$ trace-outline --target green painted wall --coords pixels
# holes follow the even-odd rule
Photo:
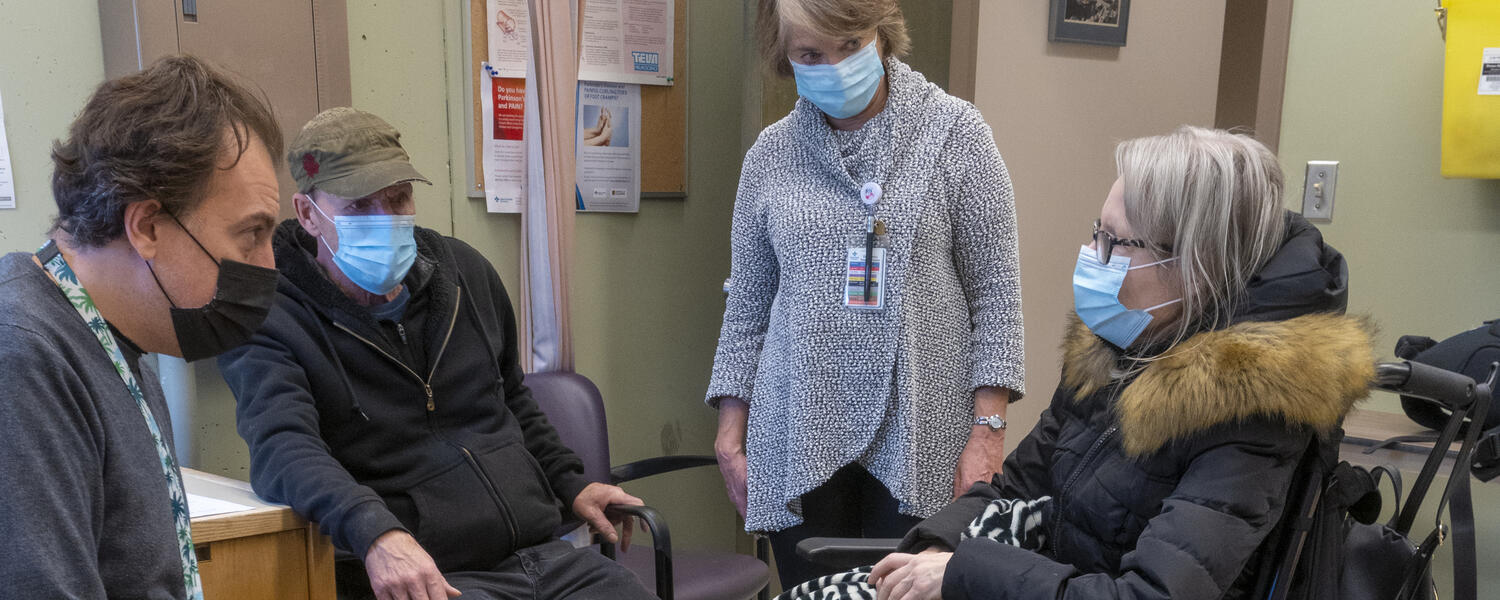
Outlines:
[[[1300,207],[1306,160],[1341,160],[1333,223],[1320,225],[1327,240],[1345,254],[1351,269],[1350,311],[1372,315],[1379,324],[1378,356],[1391,357],[1397,336],[1422,333],[1439,339],[1479,325],[1482,320],[1500,317],[1500,283],[1494,259],[1500,247],[1500,180],[1444,180],[1438,173],[1444,45],[1429,7],[1402,3],[1367,2],[1354,11],[1345,2],[1295,2],[1290,43],[1280,152],[1294,204]],[[1500,486],[1476,484],[1481,558],[1500,549],[1500,523],[1492,517],[1500,508]],[[1437,578],[1444,598],[1450,595],[1451,544],[1440,549]],[[1481,596],[1500,590],[1500,573],[1481,569]],[[1379,393],[1365,406],[1379,410],[1400,411],[1395,397]]]
[[[17,210],[0,210],[0,252],[36,250],[56,213],[50,190],[51,164],[49,150],[54,139],[62,137],[77,111],[81,109],[89,93],[104,77],[97,2],[86,0],[40,3],[33,0],[0,0],[0,23],[4,23],[0,41],[0,93],[5,109],[4,118],[16,184]]]
[[[1500,316],[1500,281],[1493,258],[1500,247],[1500,180],[1444,179],[1438,174],[1444,46],[1431,11],[1401,3],[1366,3],[1358,11],[1336,2],[1298,2],[1294,6],[1280,147],[1292,207],[1300,209],[1307,160],[1341,160],[1333,223],[1320,225],[1328,241],[1346,255],[1351,271],[1350,311],[1371,314],[1381,326],[1377,349],[1380,356],[1391,357],[1397,336],[1417,333],[1440,339]],[[1393,397],[1378,397],[1371,404],[1372,409],[1400,410]]]

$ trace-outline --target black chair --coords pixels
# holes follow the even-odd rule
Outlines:
[[[669,529],[661,515],[652,508],[615,505],[611,510],[641,518],[652,535],[654,553],[628,552],[616,555],[612,544],[600,543],[601,551],[632,570],[649,589],[654,587],[662,600],[720,600],[758,598],[766,600],[769,596],[768,542],[762,538],[756,540],[756,557],[726,553],[695,552],[679,554],[672,552]],[[608,433],[601,393],[589,379],[575,373],[550,372],[527,375],[524,381],[564,443],[581,458],[585,466],[585,477],[594,482],[617,484],[686,468],[716,465],[714,457],[698,455],[675,455],[650,458],[610,468]]]

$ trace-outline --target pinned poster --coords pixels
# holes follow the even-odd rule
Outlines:
[[[526,78],[526,62],[530,47],[530,36],[531,26],[526,0],[487,0],[488,54],[488,63],[498,76],[508,78]]]
[[[578,78],[582,80],[669,86],[673,84],[674,0],[588,0],[584,4]]]
[[[524,115],[526,88],[526,78],[499,77],[490,65],[484,64],[481,80],[485,86],[481,93],[483,120],[483,180],[487,211],[491,213],[521,213],[526,197],[526,148],[524,138]]]
[[[641,102],[640,85],[584,81],[578,83],[575,133],[577,209],[583,211],[614,212],[638,212],[640,195],[640,150]]]
[[[3,102],[0,102],[0,209],[16,209],[13,173],[8,148],[8,138],[5,130]]]

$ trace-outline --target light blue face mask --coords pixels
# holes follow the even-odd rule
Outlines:
[[[335,252],[320,235],[319,239],[333,254],[333,261],[352,282],[370,293],[382,295],[389,293],[401,282],[415,261],[417,250],[414,238],[415,217],[411,215],[343,215],[331,218],[313,202],[314,210],[334,224],[341,245]]]
[[[872,40],[867,46],[836,64],[803,65],[790,60],[799,95],[811,102],[829,116],[840,119],[853,117],[867,108],[877,91],[885,70],[876,48],[876,41]]]
[[[1128,271],[1149,267],[1176,260],[1172,258],[1131,267],[1129,258],[1118,254],[1112,255],[1108,264],[1099,263],[1097,252],[1085,245],[1080,250],[1073,278],[1075,310],[1080,319],[1095,334],[1121,349],[1129,348],[1154,318],[1149,312],[1182,301],[1177,299],[1144,309],[1131,310],[1125,307],[1117,298]]]

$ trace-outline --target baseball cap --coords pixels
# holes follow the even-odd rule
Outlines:
[[[408,155],[399,143],[400,133],[387,122],[375,115],[349,107],[337,107],[322,112],[306,124],[289,146],[287,161],[292,176],[300,191],[304,193],[314,187],[344,198],[362,198],[389,186],[412,181],[432,184],[412,166]]]

